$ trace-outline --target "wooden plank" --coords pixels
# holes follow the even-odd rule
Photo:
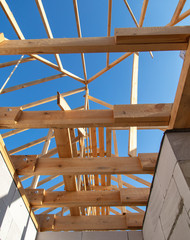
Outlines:
[[[175,24],[176,24],[184,19],[190,15],[190,9],[189,9],[183,13],[179,16],[175,22]]]
[[[120,199],[123,204],[131,204],[135,206],[141,206],[142,203],[146,205],[146,202],[148,202],[149,192],[150,194],[150,189],[148,188],[123,188],[121,189],[120,190]],[[136,204],[133,204],[134,203]]]
[[[18,147],[9,151],[10,156],[11,155],[17,153],[26,149],[34,146],[41,143],[46,141],[47,137],[45,137],[47,136],[43,137],[28,143]],[[50,137],[53,138],[54,138],[54,136]]]
[[[68,129],[55,129],[54,132],[55,133],[55,137],[58,153],[60,158],[69,158],[69,162],[73,156],[71,139],[70,132],[70,130]],[[65,190],[68,191],[77,191],[76,181],[75,176],[71,175],[67,175],[66,177],[64,173],[60,173],[64,176]],[[70,211],[71,215],[76,216],[80,216],[80,209],[78,208],[70,208]],[[40,173],[39,175],[41,175]]]
[[[107,66],[101,70],[93,76],[92,77],[88,79],[87,83],[89,83],[93,81],[106,72],[121,62],[131,55],[133,53],[125,53],[125,54],[117,59]]]
[[[107,216],[79,216],[81,217],[75,216],[55,216],[50,214],[46,215],[39,215],[38,219],[40,226],[40,231],[73,231],[94,230],[126,230],[128,229],[133,230],[142,229],[142,225],[144,216],[144,214],[131,213],[127,213],[127,214],[123,216],[119,215]],[[54,218],[54,221],[51,219]]]
[[[4,138],[5,138],[9,137],[22,132],[25,131],[30,130],[28,129],[14,129],[16,130],[9,131],[0,135]]]
[[[112,105],[101,100],[93,97],[89,95],[88,94],[88,99],[99,104],[104,106],[110,109],[113,109],[113,105]]]
[[[11,159],[19,175],[75,175],[98,174],[150,174],[154,172],[157,156],[156,154],[139,154],[139,157],[103,157],[81,158],[71,158],[73,159],[67,158],[40,158],[37,160],[37,164],[34,162],[28,162],[24,160],[25,157],[29,158],[31,156],[19,155],[12,155]],[[36,157],[32,158],[29,159],[36,159]],[[142,161],[140,163],[139,158]]]
[[[91,135],[92,152],[92,156],[95,157],[97,157],[97,140],[96,127],[95,129],[94,127],[90,129]],[[94,176],[94,180],[95,186],[99,186],[99,179],[98,174],[97,172]],[[100,215],[100,208],[98,207],[95,208],[96,214],[96,215]]]
[[[1,43],[5,40],[4,35],[3,33],[0,33],[0,43]]]
[[[128,175],[124,175],[142,184],[146,186],[151,187],[151,182],[149,182],[143,179],[132,174],[126,174]]]
[[[139,27],[142,27],[143,25],[146,12],[149,0],[144,0],[143,2],[143,6],[142,6],[140,18],[139,23]]]
[[[111,157],[112,149],[112,131],[110,129],[106,129],[106,157]],[[107,186],[110,186],[111,184],[111,176],[107,176]]]
[[[78,37],[81,38],[82,38],[81,28],[80,23],[79,13],[77,0],[73,0],[73,4],[74,8],[76,21],[77,27]],[[85,57],[83,53],[81,53],[81,57],[83,68],[84,75],[85,81],[86,83],[87,79],[87,74],[85,61]]]
[[[189,95],[190,89],[190,44],[189,44],[185,57],[181,72],[177,89],[174,102],[171,113],[171,117],[169,125],[169,128],[173,129],[178,128],[190,128],[190,114],[189,116],[190,108],[190,93]]]
[[[9,66],[16,65],[18,63],[19,59],[11,61],[8,62],[0,63],[0,68],[8,67]],[[37,60],[33,57],[28,57],[21,59],[20,64],[22,63],[26,63],[27,62]]]
[[[130,28],[116,28],[115,31],[115,38],[116,44],[132,44],[130,45],[137,44],[135,45],[142,44],[142,41],[143,42],[149,45],[155,44],[159,44],[162,45],[162,43],[167,43],[172,45],[175,41],[176,44],[181,43],[188,43],[190,29],[189,25],[188,27],[184,26],[180,27],[173,27],[167,26],[169,27],[156,27]],[[138,50],[136,52],[140,51],[142,50]]]
[[[9,108],[0,108],[0,128],[9,128],[13,129],[24,128],[63,128],[96,127],[121,127],[138,126],[136,127],[145,126],[157,126],[159,130],[159,126],[168,126],[171,110],[172,104],[136,104],[132,105],[115,105],[113,110],[92,110],[82,111],[78,110],[66,111],[26,111],[22,112],[20,119],[15,124],[15,115],[11,112],[7,110]]]
[[[150,189],[148,188],[130,188],[128,189],[121,189],[118,191],[82,191],[74,192],[58,191],[54,191],[54,192],[42,189],[26,189],[26,193],[31,205],[36,208],[59,207],[78,207],[101,206],[137,206],[135,205],[142,206],[146,206],[148,200]]]
[[[100,157],[104,157],[104,152],[105,154],[104,147],[104,128],[100,127],[99,129],[98,127],[99,142],[99,153]],[[106,177],[105,175],[101,175],[101,186],[105,186],[106,184]],[[105,215],[106,211],[105,207],[102,206],[101,209],[101,214],[104,215]]]
[[[52,39],[53,37],[53,36],[48,20],[46,15],[45,10],[44,8],[41,0],[35,0],[37,6],[42,20],[47,34],[48,36],[48,38]],[[61,70],[64,71],[61,61],[59,54],[55,54],[55,57],[58,65]]]
[[[3,89],[1,93],[2,94],[10,92],[21,89],[32,86],[42,83],[53,80],[67,76],[64,74],[57,74],[59,75],[55,75],[48,77],[44,78],[33,81],[28,82],[23,84],[21,84],[8,88]]]
[[[22,108],[23,110],[28,109],[32,107],[38,106],[42,104],[50,102],[57,99],[57,95],[53,96],[46,98],[33,102],[32,102],[28,104],[22,105]],[[85,87],[81,88],[80,88],[73,90],[63,93],[61,93],[61,96],[64,97],[79,93],[85,90]]]
[[[168,112],[172,111],[171,110],[172,105],[170,104],[145,104],[147,105],[141,104],[135,104],[131,105],[114,105],[114,117],[117,122],[122,122],[122,119],[125,119],[125,121],[128,121],[127,117],[133,116],[133,120],[134,120],[139,117],[139,121],[141,118],[140,116],[143,112],[143,117],[148,116],[149,116],[149,119],[152,123],[159,120],[159,118],[163,120],[161,121],[167,121],[169,120],[168,116]],[[134,110],[135,108],[135,112]]]
[[[124,2],[126,6],[127,7],[130,14],[136,26],[139,27],[139,25],[133,13],[131,8],[130,7],[128,2],[126,1],[128,0],[124,0]]]
[[[18,40],[5,40],[0,46],[0,55],[6,55],[29,54],[38,54],[71,53],[84,53],[107,52],[128,52],[151,51],[181,50],[186,50],[188,45],[188,40],[190,36],[190,26],[178,26],[176,27],[156,27],[115,29],[115,37],[106,37],[72,38],[42,39]],[[62,72],[76,79],[85,81],[84,80],[76,76],[75,77],[70,75],[66,71]]]
[[[138,92],[138,71],[139,59],[139,55],[138,53],[134,53],[133,60],[132,81],[131,82],[131,96],[130,103],[133,104],[137,104]],[[132,157],[135,157],[137,154],[137,127],[131,127],[129,130],[128,147],[128,155]]]
[[[148,171],[146,170],[150,171],[152,171],[150,170],[154,171],[156,164],[158,156],[158,153],[139,153],[138,155],[141,165],[143,169],[143,170]]]
[[[111,33],[111,24],[112,10],[112,0],[108,0],[108,18],[107,33],[108,38],[109,37]],[[107,53],[106,65],[108,68],[109,64],[109,53]]]
[[[69,110],[71,110],[70,106],[68,104],[64,98],[63,98],[59,92],[57,92],[57,103],[60,108],[64,111]],[[82,136],[85,136],[86,134],[85,129],[83,128],[78,128],[78,130]]]
[[[25,39],[25,38],[18,24],[17,24],[16,20],[9,7],[5,0],[1,0],[0,3],[1,6],[8,19],[17,35],[19,39],[21,39],[23,42]],[[80,82],[84,83],[84,80],[77,76],[64,69],[60,69],[59,66],[56,65],[40,56],[35,54],[31,54],[31,57],[33,57],[38,60],[47,65],[69,76]]]
[[[179,16],[186,2],[186,0],[179,0],[179,1],[174,13],[170,22],[171,25],[175,24],[175,23]]]

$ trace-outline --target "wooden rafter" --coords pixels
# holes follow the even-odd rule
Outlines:
[[[18,37],[20,39],[23,41],[25,38],[19,26],[16,21],[16,20],[13,15],[8,5],[5,0],[1,0],[0,3],[1,6],[6,15],[10,22]],[[73,74],[66,70],[61,69],[61,71],[59,67],[59,66],[56,65],[47,60],[42,57],[35,54],[32,54],[31,57],[33,57],[38,60],[54,68],[59,71],[60,71],[65,74],[73,78],[78,81],[83,83],[84,81],[84,80]]]

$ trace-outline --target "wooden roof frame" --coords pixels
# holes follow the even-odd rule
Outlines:
[[[25,39],[23,34],[5,0],[0,0],[0,4],[20,40],[7,40],[1,32],[0,36],[0,55],[26,54],[30,57],[20,59],[20,64],[31,61],[37,60],[61,72],[60,74],[3,89],[0,94],[4,94],[24,88],[50,81],[61,77],[68,76],[84,84],[83,88],[60,94],[18,107],[0,107],[0,129],[15,129],[2,135],[3,139],[33,128],[49,128],[52,134],[24,145],[5,153],[9,168],[12,172],[19,188],[23,188],[20,182],[34,176],[33,182],[30,189],[22,190],[26,204],[36,225],[39,226],[39,231],[98,230],[114,230],[141,229],[144,215],[144,211],[136,206],[146,205],[149,191],[150,183],[134,175],[138,173],[153,174],[158,154],[137,154],[137,129],[157,129],[190,128],[190,116],[186,113],[190,111],[190,27],[173,27],[179,22],[190,15],[190,10],[180,14],[187,0],[180,0],[169,24],[164,27],[143,28],[143,24],[149,0],[144,0],[139,21],[138,23],[131,8],[126,0],[124,2],[137,28],[123,29],[115,29],[115,35],[111,36],[112,0],[108,0],[108,12],[107,37],[82,38],[77,0],[73,1],[78,34],[78,38],[72,39],[55,39],[52,34],[46,13],[41,0],[35,0],[49,39]],[[166,51],[186,49],[186,53],[174,102],[173,104],[137,104],[138,68],[139,56],[137,52],[149,51],[153,58],[152,51]],[[130,105],[112,105],[89,95],[88,84],[128,57],[134,53],[131,96]],[[87,74],[84,54],[89,52],[107,52],[106,67],[88,79]],[[59,53],[81,53],[84,79],[79,77],[63,68]],[[129,142],[128,153],[130,157],[119,157],[115,129],[129,129]],[[62,98],[85,90],[85,103],[81,110],[71,110],[66,101]],[[38,156],[11,155],[40,142],[45,142],[42,153]],[[63,111],[25,111],[26,109],[56,100]],[[146,190],[137,188],[123,181],[120,174],[127,176],[147,186]],[[63,175],[63,182],[58,183],[47,190],[39,189],[40,186],[54,179],[59,175]],[[89,110],[89,100],[93,101],[109,108],[109,110]],[[109,52],[124,52],[123,56],[111,63],[109,61]],[[39,54],[55,54],[57,65],[38,55]],[[49,209],[37,217],[38,223],[33,212],[48,205]],[[51,139],[55,136],[57,148],[48,150]],[[16,65],[18,60],[0,64],[1,67]],[[52,192],[64,184],[66,192]],[[58,206],[62,207],[61,211],[55,215],[50,213]],[[124,207],[130,206],[139,213],[132,213]],[[39,175],[52,175],[39,182]],[[69,208],[71,216],[62,216]],[[112,132],[115,154],[112,153]],[[79,135],[75,136],[75,128],[79,129]],[[118,186],[112,186],[111,181],[116,181]],[[80,150],[78,153],[76,142],[79,142]],[[118,215],[116,208],[120,210],[123,215]],[[58,152],[59,158],[51,158]],[[76,200],[82,196],[84,198],[81,202]],[[107,141],[104,147],[104,137]],[[96,144],[99,140],[99,150]],[[111,211],[116,216],[110,216]],[[24,175],[19,179],[18,174]],[[4,142],[0,139],[3,147]],[[116,178],[113,174],[118,174]],[[110,207],[115,205],[115,209]]]

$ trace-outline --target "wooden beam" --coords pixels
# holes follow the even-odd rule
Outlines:
[[[111,34],[111,24],[112,10],[112,0],[108,0],[108,18],[107,33],[108,38]],[[107,57],[106,64],[107,68],[109,65],[109,53],[107,53]]]
[[[61,95],[58,91],[57,96],[57,103],[60,108],[64,111],[70,111],[71,109],[67,102],[66,101]],[[80,135],[81,133],[83,137],[84,135],[85,137],[86,133],[84,128],[78,128],[78,129],[80,133]]]
[[[5,138],[9,137],[22,132],[25,131],[30,130],[28,129],[14,129],[16,130],[9,131],[0,135],[4,138]]]
[[[149,0],[144,0],[143,2],[143,6],[142,6],[140,18],[139,23],[139,27],[142,27],[144,22],[144,20],[146,13],[147,8]]]
[[[73,4],[74,8],[76,21],[77,27],[78,37],[81,38],[82,38],[81,28],[80,23],[79,13],[77,0],[73,0]],[[86,83],[87,79],[87,74],[85,61],[85,57],[83,53],[81,53],[81,57],[83,68],[84,75],[85,81]]]
[[[9,151],[10,156],[11,155],[24,150],[31,147],[46,141],[47,137],[45,137],[47,136],[43,137],[28,143],[18,147]],[[54,138],[54,136],[50,137],[53,138]]]
[[[139,55],[138,53],[134,53],[133,58],[133,68],[132,72],[131,89],[131,96],[130,103],[133,104],[137,104],[138,94],[138,71],[139,59]],[[135,157],[137,154],[137,127],[130,127],[129,131],[128,146],[128,155],[132,157]]]
[[[16,65],[18,63],[19,59],[11,61],[8,62],[0,63],[0,68],[8,67],[9,66]],[[37,60],[33,57],[26,57],[28,58],[24,58],[20,61],[20,65],[22,63],[26,63],[27,62]]]
[[[190,36],[190,26],[186,26],[179,27],[154,27],[132,28],[121,28],[115,29],[115,36],[116,44],[131,44],[129,45],[137,44],[135,45],[141,44],[141,45],[145,43],[145,41],[147,45],[150,45],[149,48],[151,48],[151,45],[157,44],[160,44],[160,46],[163,44],[169,44],[173,45],[173,43],[177,44],[181,43],[185,43],[187,49],[188,41],[188,40]],[[141,51],[144,49],[140,49],[135,52]],[[151,50],[156,50],[154,49],[148,49]],[[170,49],[164,49],[167,50],[172,50]],[[157,49],[160,50],[162,49]]]
[[[53,37],[53,36],[48,20],[46,15],[45,10],[44,8],[41,0],[35,0],[37,6],[41,17],[43,23],[47,34],[48,36],[48,38],[52,39]],[[55,57],[58,65],[61,70],[64,71],[61,61],[59,54],[55,54]]]
[[[189,44],[185,57],[181,72],[177,89],[174,102],[171,113],[171,117],[169,125],[169,128],[173,129],[178,128],[178,129],[183,128],[190,128],[190,114],[189,116],[190,108],[190,59],[190,41]]]
[[[3,33],[0,33],[0,43],[1,43],[5,40],[4,35]]]
[[[10,92],[21,89],[35,85],[49,81],[64,77],[67,75],[63,74],[57,74],[59,75],[55,75],[48,77],[44,78],[33,81],[32,81],[25,83],[21,84],[8,88],[3,89],[1,93],[2,94]]]
[[[176,24],[184,19],[190,15],[190,9],[189,9],[183,13],[179,16],[175,22],[175,24]]]
[[[5,40],[0,46],[0,55],[34,54],[40,53],[41,54],[68,53],[85,53],[108,52],[124,52],[155,51],[178,50],[186,50],[188,45],[188,40],[190,36],[190,26],[178,26],[176,27],[156,27],[134,28],[115,29],[115,37],[102,37],[80,38],[72,38],[64,39],[66,38],[54,39],[42,39],[18,40]],[[80,79],[75,76],[75,79]],[[64,73],[68,75],[65,71]]]
[[[59,156],[61,159],[62,157],[64,161],[66,159],[64,158],[69,158],[69,162],[72,159],[73,155],[70,131],[67,127],[66,129],[56,129],[54,130],[55,134],[55,138]],[[64,173],[60,173],[63,175],[65,186],[65,190],[70,192],[75,191],[77,191],[76,179],[75,176],[68,174],[70,175],[65,175]],[[72,216],[80,216],[80,209],[78,208],[70,208],[70,212]],[[45,159],[41,160],[44,161],[44,160]],[[41,175],[40,173],[39,175]]]
[[[87,82],[89,83],[93,81],[106,72],[121,62],[130,56],[132,53],[125,53],[125,54],[114,61],[103,69],[101,70],[93,76],[90,78],[89,79]]]
[[[78,110],[66,111],[25,111],[19,113],[19,109],[14,114],[14,111],[9,111],[8,108],[0,108],[0,128],[9,128],[13,129],[24,128],[63,128],[96,127],[121,127],[138,126],[136,127],[145,126],[164,126],[168,126],[171,110],[172,104],[135,104],[133,105],[115,105],[113,110],[94,110],[82,111]],[[15,121],[15,118],[18,114],[17,121]]]
[[[17,22],[8,5],[5,0],[1,0],[0,3],[1,6],[9,21],[16,33],[19,39],[21,39],[23,42],[25,39],[25,38]],[[69,76],[82,83],[84,83],[84,80],[77,76],[64,69],[60,69],[59,66],[56,65],[40,56],[35,54],[31,54],[31,57],[33,57],[38,60],[51,67]]]
[[[57,95],[53,96],[46,98],[33,102],[23,105],[22,104],[22,108],[23,110],[33,107],[38,106],[42,104],[50,102],[57,99]],[[80,88],[73,90],[63,93],[61,93],[61,96],[64,97],[69,96],[74,94],[79,93],[85,90],[85,87],[81,88]]]
[[[186,2],[186,0],[179,0],[178,4],[176,8],[172,18],[170,22],[171,25],[175,24],[175,23],[179,16]]]
[[[101,105],[106,107],[110,109],[113,109],[113,105],[112,105],[101,100],[93,97],[89,95],[88,94],[88,99]]]
[[[118,191],[82,191],[74,192],[58,191],[54,191],[54,192],[42,189],[25,189],[29,201],[32,207],[36,208],[59,207],[87,207],[94,206],[98,207],[105,206],[146,206],[150,192],[150,188],[132,188],[126,189],[123,188]]]
[[[39,215],[37,216],[40,227],[40,231],[73,231],[94,230],[125,230],[129,229],[133,230],[142,229],[144,214],[132,213],[126,213],[128,214],[122,216],[117,215],[109,216],[82,216],[78,217],[74,216],[63,216],[61,217],[49,214],[47,215]]]
[[[39,160],[37,156],[13,155],[12,154],[11,158],[16,170],[19,175],[74,175],[99,174],[150,174],[154,172],[154,170],[157,158],[157,154],[139,154],[139,157],[101,157],[79,158],[39,158]]]

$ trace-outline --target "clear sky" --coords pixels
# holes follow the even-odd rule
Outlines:
[[[140,53],[139,67],[138,103],[169,103],[173,102],[183,61],[179,56],[179,51],[171,52],[153,52],[154,57],[153,60],[148,52]],[[89,94],[111,104],[130,104],[130,99],[132,66],[133,56],[131,56],[89,84]],[[1,95],[0,99],[1,106],[19,106],[51,96],[57,95],[57,91],[64,92],[85,86],[70,77],[65,77],[59,79],[6,94]],[[73,1],[69,0],[43,0],[43,2],[52,32],[55,38],[69,38],[78,37],[73,5]],[[107,36],[107,22],[108,0],[78,0],[79,13],[81,23],[82,37]],[[7,0],[7,1],[26,39],[30,39],[47,38],[35,1],[36,0],[16,0],[18,1]],[[164,26],[169,23],[171,19],[178,2],[178,0],[150,0],[148,6],[147,12],[143,26],[149,27],[154,26]],[[24,64],[20,64],[9,81],[6,87],[10,87],[19,84],[58,74],[59,72],[37,61],[33,61]],[[114,28],[121,28],[136,27],[125,5],[123,0],[112,0],[113,3],[112,8],[111,35],[114,35]],[[147,152],[158,152],[163,132],[159,130],[138,130],[138,153]],[[47,134],[47,129],[43,130],[30,130],[5,139],[6,147],[10,150],[31,141],[44,136]],[[85,54],[86,64],[88,79],[101,70],[106,67],[106,54],[99,53],[97,54]],[[60,55],[64,69],[84,78],[80,54],[62,54]],[[7,18],[0,7],[0,32],[3,32],[6,38],[11,39],[18,39]],[[128,140],[128,131],[117,131],[117,136],[119,152],[119,156],[127,156]],[[71,108],[75,108],[84,105],[84,92],[66,98]],[[136,18],[139,21],[143,0],[128,0]],[[2,86],[12,70],[13,66],[0,69],[0,85]],[[55,101],[30,109],[33,110],[59,110]],[[18,154],[38,154],[42,152],[43,143],[32,148],[25,150]],[[0,56],[0,63],[5,62],[20,58],[20,56]],[[90,101],[90,109],[104,109],[104,107]],[[110,56],[110,63],[116,59],[124,53],[112,53]],[[177,25],[189,25],[190,21],[189,17]],[[44,55],[44,57],[56,63],[54,56]],[[187,0],[183,12],[189,8],[190,1]],[[55,146],[54,140],[52,141],[51,147]],[[1,133],[6,132],[1,129]]]

